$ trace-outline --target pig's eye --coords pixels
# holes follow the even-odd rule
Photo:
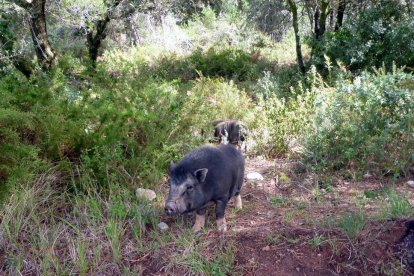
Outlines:
[[[192,191],[193,190],[193,186],[188,186],[187,189],[187,191]]]

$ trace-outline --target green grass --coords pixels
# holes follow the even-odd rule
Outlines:
[[[194,275],[202,274],[203,275],[226,275],[231,274],[233,268],[235,255],[235,247],[234,242],[223,237],[213,241],[192,234],[190,228],[186,229],[185,226],[181,226],[182,232],[170,234],[170,240],[175,242],[168,244],[164,244],[164,251],[169,252],[168,256],[164,256],[162,259],[168,272],[178,268],[184,269],[188,273]]]
[[[50,174],[41,175],[37,182],[19,188],[3,207],[1,228],[5,243],[5,256],[8,266],[8,271],[13,274],[25,273],[27,269],[25,263],[30,262],[31,268],[43,275],[76,273],[80,275],[88,275],[94,273],[109,273],[114,270],[118,273],[140,274],[140,268],[132,265],[128,260],[158,252],[169,252],[170,248],[175,248],[169,255],[162,259],[167,270],[180,269],[192,274],[215,275],[223,275],[231,273],[234,265],[235,251],[234,242],[225,238],[220,239],[217,244],[192,234],[188,219],[180,218],[174,226],[178,232],[160,231],[156,226],[159,220],[159,206],[157,202],[142,201],[126,188],[115,184],[110,185],[106,192],[87,182],[83,190],[74,192],[58,192],[53,189],[58,179],[52,170]]]
[[[269,200],[272,205],[276,207],[285,207],[289,206],[288,201],[289,200],[282,196],[277,196],[275,197],[271,197],[270,200]]]
[[[381,220],[386,219],[397,219],[408,218],[414,214],[414,207],[410,203],[405,195],[398,192],[394,190],[389,190],[384,196],[386,204],[382,206],[380,217]]]
[[[124,233],[124,226],[112,219],[110,219],[107,223],[107,224],[104,231],[107,239],[110,245],[112,256],[114,263],[118,263],[120,262],[122,258],[121,249],[121,239]]]
[[[9,271],[15,274],[24,273],[27,269],[23,262],[30,262],[31,268],[41,274],[67,274],[69,270],[83,275],[94,273],[105,273],[105,267],[101,264],[109,264],[119,270],[123,270],[123,261],[125,256],[124,241],[127,233],[134,232],[134,226],[137,239],[130,240],[138,253],[146,250],[146,245],[142,244],[142,235],[148,231],[148,226],[157,221],[154,217],[157,208],[141,202],[128,189],[113,185],[108,194],[98,192],[98,188],[85,183],[87,192],[70,192],[55,190],[59,176],[52,170],[47,174],[40,175],[37,181],[29,185],[18,188],[3,206],[1,230],[4,236],[5,248],[5,257],[7,261]],[[136,215],[138,209],[141,216]]]
[[[313,237],[308,242],[311,247],[316,248],[320,248],[325,241],[326,243],[326,239],[324,235],[320,235],[316,233],[315,233]]]
[[[275,233],[269,233],[269,234],[265,236],[265,242],[270,245],[279,245],[283,243],[291,244],[292,245],[297,244],[300,242],[300,238],[295,236],[288,232],[277,232]]]
[[[340,227],[344,234],[346,234],[351,239],[355,238],[358,234],[360,232],[364,229],[368,221],[367,217],[363,211],[359,210],[360,211],[350,212],[346,212],[341,214],[338,222],[338,226]]]

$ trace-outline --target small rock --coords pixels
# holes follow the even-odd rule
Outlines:
[[[153,201],[156,197],[156,193],[152,190],[148,189],[138,188],[136,191],[136,196],[139,198],[144,198],[150,201]]]
[[[372,177],[373,175],[367,172],[367,173],[363,175],[363,177],[364,179],[368,179]]]
[[[158,225],[158,228],[163,231],[167,230],[169,227],[166,223],[162,222],[161,221]]]
[[[407,185],[412,188],[414,188],[414,181],[413,180],[409,180],[408,182],[407,180]]]
[[[296,269],[299,273],[300,269],[299,266],[298,268],[297,266]]]
[[[251,172],[253,173],[248,173],[246,177],[249,180],[264,180],[264,177],[260,174],[256,172]]]
[[[262,248],[262,251],[270,251],[271,250],[270,246],[266,246]]]

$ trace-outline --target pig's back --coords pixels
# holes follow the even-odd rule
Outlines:
[[[211,146],[204,146],[196,149],[187,154],[177,166],[174,173],[175,174],[183,175],[187,173],[192,173],[198,169],[207,168],[208,170],[204,187],[205,192],[213,197],[228,195],[230,197],[232,196],[240,190],[242,184],[244,171],[244,158],[238,150],[233,145],[221,145],[217,147]]]
[[[225,162],[228,157],[226,159],[226,153],[222,151],[219,147],[209,146],[204,146],[197,148],[185,155],[181,161],[177,166],[185,170],[195,170],[203,168],[206,168],[210,170],[215,168],[215,167],[224,165]]]

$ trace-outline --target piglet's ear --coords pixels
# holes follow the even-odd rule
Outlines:
[[[172,171],[176,166],[172,160],[170,163],[170,171]]]
[[[194,173],[195,176],[200,183],[204,182],[205,181],[208,170],[207,168],[203,168],[203,169],[196,170]]]

